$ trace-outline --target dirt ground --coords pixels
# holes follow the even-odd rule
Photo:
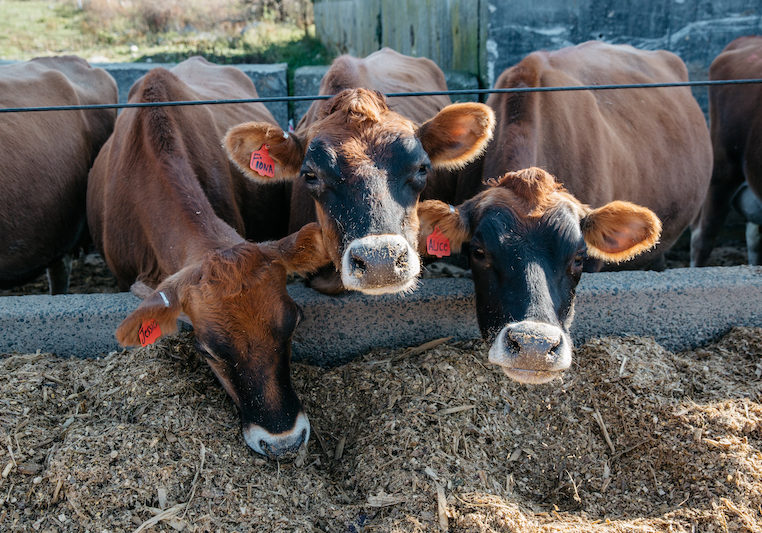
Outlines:
[[[762,532],[762,329],[736,328],[713,345],[673,354],[647,338],[596,339],[576,349],[574,365],[564,378],[543,386],[523,386],[510,381],[486,362],[486,348],[481,342],[446,343],[427,349],[377,351],[333,370],[294,364],[294,384],[306,406],[314,432],[307,449],[292,463],[270,463],[256,456],[242,441],[235,409],[207,367],[193,351],[188,335],[163,340],[151,347],[118,352],[96,360],[62,359],[44,353],[0,357],[0,531],[250,531],[409,532],[446,530],[464,532],[667,532]]]

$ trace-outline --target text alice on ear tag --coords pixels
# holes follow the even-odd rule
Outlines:
[[[449,240],[440,230],[437,225],[427,239],[427,252],[429,255],[433,255],[439,258],[451,255],[450,244]]]
[[[269,155],[268,145],[264,144],[259,149],[251,153],[250,168],[263,177],[274,177],[274,160]]]
[[[161,335],[161,331],[158,322],[154,319],[144,320],[138,332],[138,333],[141,346],[146,346],[154,343]]]

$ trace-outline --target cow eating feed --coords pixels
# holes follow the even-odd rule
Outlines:
[[[261,103],[231,106],[186,106],[125,109],[118,117],[114,133],[99,154],[90,174],[88,190],[88,220],[97,246],[123,289],[132,286],[146,298],[117,328],[117,338],[122,345],[146,344],[160,335],[173,332],[182,312],[193,325],[197,347],[239,409],[244,439],[252,449],[273,459],[292,456],[309,439],[310,425],[290,381],[291,338],[302,313],[286,291],[287,272],[309,272],[328,262],[319,227],[313,223],[280,240],[257,244],[243,238],[258,230],[256,203],[251,185],[229,162],[219,142],[227,129],[243,116],[275,122]],[[257,97],[252,82],[237,68],[215,66],[200,58],[191,58],[170,71],[157,67],[136,82],[130,92],[130,102],[148,102]],[[259,211],[262,225],[268,225],[267,211]]]

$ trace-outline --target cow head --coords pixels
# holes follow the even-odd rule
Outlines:
[[[654,213],[644,207],[616,200],[594,210],[582,204],[555,181],[553,176],[537,167],[508,173],[498,180],[492,180],[486,190],[454,209],[439,201],[424,201],[419,206],[422,241],[436,228],[450,239],[452,249],[457,252],[465,241],[470,241],[470,262],[473,274],[478,320],[483,337],[492,343],[489,353],[489,361],[500,366],[509,377],[523,383],[544,383],[559,375],[571,365],[572,343],[569,332],[574,313],[574,295],[587,257],[610,262],[625,261],[655,245],[661,233],[661,223]]]
[[[247,176],[261,181],[266,178],[250,168],[252,154],[266,145],[273,162],[272,179],[300,180],[314,200],[329,255],[346,288],[373,294],[404,291],[414,286],[420,270],[420,260],[415,248],[418,232],[417,201],[433,168],[454,169],[464,165],[479,155],[492,135],[495,115],[486,105],[472,103],[454,104],[446,107],[430,120],[419,126],[388,108],[383,94],[365,89],[346,89],[323,104],[317,120],[299,134],[289,135],[270,123],[245,123],[231,129],[226,135],[225,146],[231,159]]]
[[[328,263],[319,227],[312,223],[297,233],[279,241],[259,245],[243,242],[229,248],[209,252],[200,262],[190,265],[164,280],[118,327],[115,335],[122,345],[138,345],[146,329],[158,327],[162,335],[176,331],[176,321],[182,311],[192,322],[197,346],[227,392],[239,408],[244,439],[252,449],[271,458],[289,458],[309,439],[310,425],[290,381],[290,346],[293,333],[301,317],[301,311],[286,291],[286,272],[308,272]]]

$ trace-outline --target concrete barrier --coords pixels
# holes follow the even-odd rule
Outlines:
[[[298,68],[294,71],[293,92],[295,96],[318,95],[321,81],[330,66],[324,65],[318,66],[306,66]],[[479,82],[477,76],[466,72],[454,71],[444,71],[448,90],[479,89]],[[306,112],[312,103],[311,101],[294,102],[293,112],[295,126]],[[479,101],[478,95],[460,95],[451,97],[453,102]]]
[[[652,336],[667,349],[676,350],[690,348],[722,335],[732,326],[762,326],[762,267],[739,266],[696,269],[675,269],[662,272],[621,272],[584,275],[577,292],[577,312],[572,332],[577,343],[596,336],[614,335]],[[424,281],[412,294],[370,297],[355,293],[334,297],[325,296],[298,284],[289,285],[289,293],[303,308],[305,317],[293,338],[294,359],[325,365],[339,364],[373,348],[413,346],[438,337],[452,336],[458,339],[473,339],[479,336],[474,307],[472,283],[470,279],[433,279]],[[114,331],[123,318],[138,305],[140,300],[128,293],[79,295],[0,297],[0,353],[44,351],[64,356],[96,356],[119,348],[114,338]]]
[[[288,96],[287,79],[287,63],[278,63],[276,64],[237,64],[229,65],[240,69],[252,80],[260,97]],[[162,67],[169,69],[175,66],[175,64],[159,63],[143,63],[93,63],[93,66],[105,69],[116,80],[119,91],[119,103],[125,103],[130,89],[134,82],[153,68]],[[286,128],[289,116],[287,102],[277,102],[265,104],[281,127]]]

